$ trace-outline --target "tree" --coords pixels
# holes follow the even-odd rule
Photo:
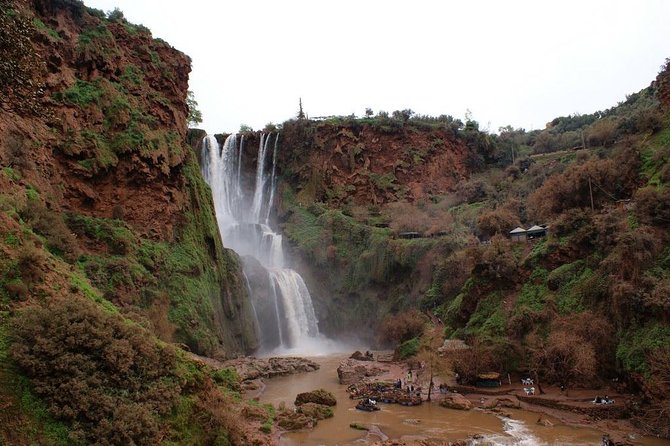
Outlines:
[[[393,119],[400,120],[398,121],[406,122],[416,113],[410,109],[405,109],[403,110],[397,110],[392,113],[392,114]]]
[[[416,310],[411,310],[388,316],[383,320],[378,330],[379,336],[379,341],[383,344],[398,344],[404,342],[421,335],[423,331],[426,319],[423,314]]]
[[[530,370],[534,372],[537,384],[539,387],[538,372],[542,372],[547,381],[563,385],[567,387],[576,382],[584,383],[590,381],[595,375],[597,366],[595,349],[592,344],[576,333],[559,329],[551,332],[546,340],[535,339],[534,347],[529,348],[532,353]]]
[[[297,117],[299,120],[303,120],[307,117],[306,116],[303,110],[303,107],[301,98],[299,98],[299,110],[297,116]]]
[[[108,20],[115,22],[124,22],[125,18],[123,12],[117,7],[113,10],[108,12],[107,15]]]
[[[448,360],[440,354],[438,350],[441,346],[443,342],[443,338],[440,327],[433,326],[425,332],[421,339],[417,360],[424,364],[424,369],[428,374],[429,377],[427,401],[431,401],[431,397],[434,381],[434,377],[447,374],[450,369]]]
[[[194,94],[190,89],[187,93],[186,103],[188,108],[188,122],[189,126],[194,125],[200,124],[203,120],[201,111],[197,109],[198,103],[195,99]]]
[[[374,114],[372,109],[368,107],[368,108],[365,109],[365,116],[369,118],[373,116],[373,114]]]

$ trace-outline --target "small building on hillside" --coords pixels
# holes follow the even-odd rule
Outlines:
[[[512,240],[513,241],[525,241],[527,237],[526,234],[526,230],[520,227],[517,227],[509,233]]]
[[[477,377],[476,387],[499,387],[503,384],[501,384],[500,374],[496,372],[488,372],[486,373],[480,373]]]
[[[532,239],[541,237],[545,237],[547,234],[547,230],[546,226],[544,226],[534,225],[526,231],[526,235],[528,239]]]
[[[510,237],[512,241],[523,241],[530,240],[547,236],[547,225],[535,225],[526,230],[520,227],[518,227],[513,230],[509,232]]]

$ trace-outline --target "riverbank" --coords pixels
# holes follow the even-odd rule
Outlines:
[[[483,388],[457,384],[455,379],[445,379],[433,376],[433,389],[430,393],[430,400],[439,404],[448,399],[453,400],[455,396],[461,397],[470,402],[472,408],[499,415],[514,418],[514,413],[508,409],[519,409],[536,413],[538,417],[535,423],[542,426],[552,426],[560,423],[570,426],[595,429],[607,435],[617,444],[653,444],[655,440],[647,437],[643,440],[643,435],[628,419],[629,410],[633,402],[632,396],[618,393],[613,389],[573,389],[563,390],[554,386],[543,385],[541,395],[538,386],[534,386],[536,394],[529,396],[525,390],[528,386],[508,381],[500,386],[492,388]],[[378,353],[373,351],[374,360],[362,361],[350,358],[343,361],[338,369],[341,384],[352,382],[400,381],[405,389],[410,384],[414,390],[419,389],[422,400],[427,401],[429,397],[430,373],[427,368],[421,366],[412,368],[405,362],[389,362],[387,353],[383,352],[383,361],[377,361]],[[593,404],[595,396],[606,396],[615,401],[611,404]],[[660,444],[670,444],[667,440],[658,440]],[[459,405],[449,405],[455,408]]]

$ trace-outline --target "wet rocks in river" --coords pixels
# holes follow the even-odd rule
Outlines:
[[[338,366],[337,371],[340,384],[351,384],[356,382],[360,382],[363,378],[377,376],[387,373],[390,370],[386,367],[380,367],[379,364],[373,361],[361,361],[349,358],[345,360]]]
[[[333,394],[330,392],[323,389],[318,389],[310,392],[306,392],[298,394],[294,403],[297,406],[307,403],[314,403],[323,405],[328,406],[335,406],[337,402]]]
[[[332,417],[334,416],[333,409],[329,406],[309,402],[301,405],[297,408],[297,412],[301,413],[316,420],[321,420]]]
[[[295,401],[296,411],[282,410],[277,417],[277,425],[283,429],[290,431],[313,428],[319,420],[332,417],[333,413],[332,406],[336,406],[336,399],[332,393],[323,389],[320,389],[312,391],[298,394]]]
[[[440,405],[444,407],[459,410],[470,410],[473,406],[472,402],[467,399],[463,396],[459,394],[455,393],[456,394],[450,394],[445,396],[444,400],[440,402]]]
[[[369,351],[364,354],[357,350],[349,358],[354,359],[360,361],[374,361],[374,357],[372,353],[369,352]]]
[[[262,358],[245,357],[223,362],[223,367],[233,367],[240,377],[241,381],[247,381],[259,378],[268,378],[318,370],[320,366],[315,362],[305,358],[295,357],[284,357]]]
[[[278,426],[283,429],[289,431],[313,428],[317,421],[316,419],[299,412],[288,410],[284,410],[277,415],[276,421]]]

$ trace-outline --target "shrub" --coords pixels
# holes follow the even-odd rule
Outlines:
[[[5,142],[7,147],[8,165],[15,168],[20,172],[24,172],[33,166],[29,156],[30,148],[22,134],[10,133]]]
[[[457,195],[463,202],[472,203],[479,202],[484,200],[493,194],[493,189],[489,184],[489,183],[480,179],[471,179],[471,180],[459,183],[457,187]]]
[[[645,223],[652,224],[664,227],[670,226],[670,188],[667,187],[660,190],[653,187],[647,187],[636,190],[635,198],[635,212],[639,220]]]
[[[426,321],[426,317],[417,310],[410,310],[394,315],[387,316],[380,325],[378,333],[379,340],[384,344],[396,344],[408,341],[421,335],[423,331]]]
[[[86,106],[90,104],[99,104],[103,94],[103,92],[97,83],[80,80],[78,79],[73,86],[62,93],[61,97],[68,103],[81,106]]]
[[[498,208],[498,209],[484,213],[478,219],[477,225],[481,232],[490,236],[497,234],[507,235],[509,231],[520,225],[519,217],[507,208]]]
[[[477,380],[477,376],[481,373],[496,371],[498,367],[498,362],[489,349],[482,345],[479,341],[475,340],[472,344],[470,348],[450,352],[450,358],[455,372],[458,373],[464,383],[474,384]]]
[[[557,330],[550,334],[543,348],[535,351],[535,362],[540,364],[545,377],[550,382],[566,385],[587,382],[595,377],[596,369],[596,353],[593,346],[575,333],[563,330]]]
[[[29,199],[23,208],[18,211],[20,215],[32,228],[38,234],[44,236],[46,240],[47,248],[53,253],[61,256],[70,261],[74,261],[80,252],[76,239],[68,228],[63,219],[61,214],[44,206],[38,199]]]
[[[563,173],[551,176],[547,181],[528,198],[528,207],[533,217],[540,219],[544,219],[552,217],[572,208],[590,208],[592,195],[594,207],[599,208],[612,201],[613,194],[617,193],[617,189],[624,189],[634,186],[628,183],[623,187],[619,187],[621,172],[612,160],[602,160],[592,159],[584,163],[572,166]]]
[[[614,119],[609,118],[603,119],[597,121],[591,125],[587,132],[587,141],[590,146],[600,146],[611,145],[615,140],[618,135],[617,129],[618,131],[619,123]]]
[[[403,360],[416,355],[419,351],[420,345],[420,341],[418,337],[416,337],[402,343],[397,349],[396,353],[399,359]]]
[[[41,307],[31,307],[20,312],[14,324],[14,336],[11,353],[17,364],[30,380],[35,393],[45,401],[52,415],[72,425],[75,438],[88,443],[105,444],[155,444],[159,434],[157,416],[169,414],[180,392],[179,382],[173,371],[176,363],[175,352],[170,348],[159,346],[140,328],[123,320],[120,316],[102,311],[93,303],[81,298],[71,298],[62,302],[53,302]]]
[[[514,283],[518,278],[518,263],[512,250],[512,242],[497,234],[483,250],[475,251],[475,255],[479,256],[476,261],[474,272],[482,278],[486,280],[504,285],[509,285]]]

